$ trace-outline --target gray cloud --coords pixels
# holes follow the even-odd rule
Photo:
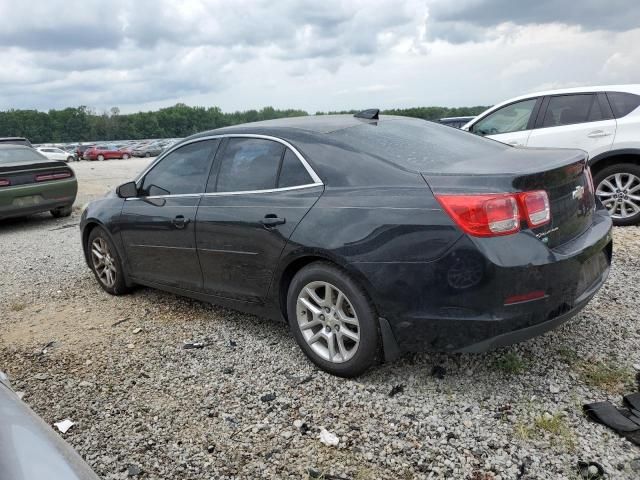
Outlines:
[[[518,25],[558,23],[579,26],[586,30],[624,31],[640,27],[640,3],[636,0],[580,0],[542,0],[528,1],[500,0],[428,0],[429,18],[427,23],[428,35],[432,38],[439,38],[455,43],[480,40],[492,34],[487,29],[502,23],[508,22]]]

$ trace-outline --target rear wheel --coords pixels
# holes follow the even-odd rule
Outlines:
[[[104,161],[105,157],[102,155],[98,155],[97,158],[98,161]]]
[[[123,154],[122,158],[125,159],[125,160],[130,158],[129,154],[125,153],[126,154]]]
[[[90,264],[96,278],[101,287],[107,292],[113,295],[120,295],[130,291],[126,284],[121,260],[116,249],[108,235],[102,227],[96,227],[90,232],[88,240],[87,247],[90,258]]]
[[[594,178],[594,182],[596,186],[596,195],[607,209],[611,216],[614,224],[620,226],[634,225],[640,222],[640,166],[634,164],[622,163],[608,166],[597,173]]]
[[[75,160],[76,159],[72,156],[68,156],[67,158],[67,162],[71,162]]]
[[[72,206],[67,206],[61,207],[51,210],[50,212],[52,216],[56,218],[67,217],[71,215],[72,211]]]
[[[306,266],[295,275],[289,287],[287,302],[287,314],[290,327],[298,344],[311,361],[327,372],[341,377],[354,377],[363,373],[377,361],[380,346],[377,316],[373,307],[365,292],[346,272],[327,262],[318,262]]]

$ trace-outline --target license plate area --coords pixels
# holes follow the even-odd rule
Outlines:
[[[580,271],[579,279],[576,291],[577,296],[579,296],[591,286],[609,266],[609,261],[606,253],[602,251],[584,262]]]
[[[37,205],[43,202],[43,197],[40,195],[31,195],[27,196],[18,197],[13,200],[12,204],[17,207],[25,207]]]

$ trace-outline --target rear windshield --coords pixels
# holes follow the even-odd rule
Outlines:
[[[447,167],[458,162],[502,152],[507,147],[501,143],[485,139],[464,131],[427,121],[410,119],[391,119],[387,118],[382,121],[344,129],[331,133],[332,137],[348,145],[356,150],[394,163],[405,169],[420,172],[430,172],[447,171]]]
[[[0,139],[0,144],[12,144],[26,146],[31,147],[31,145],[29,141],[25,139],[15,138],[17,139]]]
[[[49,162],[50,160],[30,148],[0,148],[0,165],[5,165],[15,163],[23,163],[28,162],[32,163],[45,162]]]

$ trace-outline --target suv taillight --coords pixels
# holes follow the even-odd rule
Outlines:
[[[0,178],[0,187],[10,186],[11,184],[10,180],[6,179]]]
[[[519,232],[521,220],[526,220],[530,227],[537,227],[549,222],[551,218],[548,197],[546,191],[535,191],[509,194],[447,195],[436,195],[437,199],[445,210],[462,230],[473,236],[486,237],[508,235]]]

